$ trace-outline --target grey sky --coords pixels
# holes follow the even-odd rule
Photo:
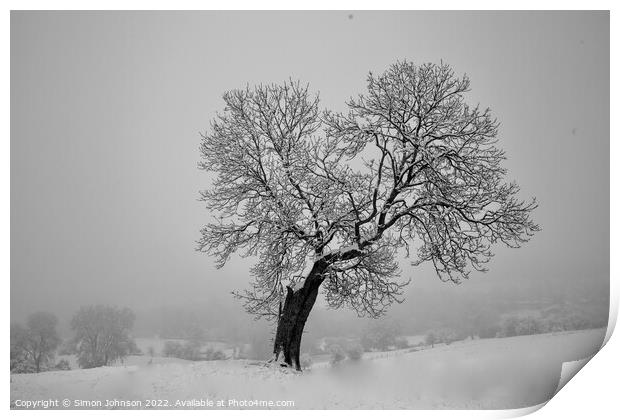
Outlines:
[[[367,71],[380,72],[399,58],[420,62],[445,60],[459,73],[468,73],[472,83],[471,102],[490,107],[501,123],[501,145],[507,152],[508,177],[520,183],[524,199],[535,195],[541,204],[533,217],[544,229],[520,251],[499,248],[487,274],[475,276],[458,291],[465,294],[517,285],[533,289],[605,290],[609,280],[609,18],[608,12],[352,12],[326,12],[54,12],[13,12],[11,16],[11,314],[19,319],[33,310],[46,309],[67,316],[81,304],[104,302],[146,307],[168,302],[227,300],[229,291],[247,285],[249,261],[235,259],[224,269],[216,272],[211,258],[193,251],[199,230],[208,213],[196,199],[198,190],[208,186],[209,175],[197,170],[199,135],[222,104],[221,95],[225,90],[262,82],[279,82],[290,77],[306,81],[321,94],[323,107],[341,110],[346,99],[364,90]],[[436,290],[439,295],[444,288],[427,267],[414,271],[405,264],[402,271],[416,280],[407,293],[413,297],[417,288]]]

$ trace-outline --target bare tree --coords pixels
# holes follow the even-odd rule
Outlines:
[[[57,332],[56,328],[58,321],[55,315],[47,312],[37,312],[30,315],[27,320],[27,329],[18,324],[11,325],[11,350],[12,356],[11,360],[20,358],[31,365],[33,370],[38,373],[46,365],[53,361],[55,352],[61,341]]]
[[[399,252],[412,259],[413,266],[429,261],[442,281],[460,282],[473,269],[483,271],[492,255],[490,245],[499,242],[516,248],[540,228],[529,219],[536,201],[525,202],[517,199],[518,185],[504,182],[503,151],[496,147],[498,124],[488,109],[467,106],[464,96],[471,86],[468,77],[457,77],[448,65],[399,62],[380,75],[369,74],[366,93],[348,101],[348,113],[319,112],[319,97],[311,94],[308,87],[292,81],[279,85],[263,85],[224,93],[225,111],[216,116],[208,133],[202,136],[199,168],[216,173],[212,188],[200,193],[215,219],[202,229],[198,249],[215,256],[221,268],[233,253],[257,257],[251,288],[239,294],[249,312],[277,320],[273,359],[299,369],[300,344],[304,326],[322,284],[328,304],[336,308],[345,306],[374,317],[381,315],[389,304],[400,301],[405,281],[400,281],[397,260]]]
[[[127,308],[119,308],[101,305],[82,306],[73,317],[71,321],[71,327],[75,333],[74,341],[76,345],[79,365],[83,368],[89,368],[105,366],[128,355],[135,346],[130,334],[135,318],[134,312]]]

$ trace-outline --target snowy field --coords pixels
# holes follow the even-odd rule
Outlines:
[[[527,407],[546,401],[553,395],[559,380],[562,362],[585,358],[600,349],[605,333],[604,329],[458,342],[448,345],[414,352],[400,351],[378,355],[366,354],[364,359],[356,362],[346,361],[337,366],[318,364],[300,374],[264,366],[258,362],[239,360],[191,362],[168,358],[155,357],[152,364],[142,364],[142,359],[128,360],[124,366],[80,370],[11,375],[11,406],[15,407],[15,400],[60,399],[95,401],[115,400],[140,400],[143,408],[146,400],[160,400],[157,404],[168,404],[169,408],[186,408],[189,399],[216,402],[223,399],[225,408],[238,408],[228,401],[293,401],[294,408],[307,409],[405,408],[416,409],[443,408],[506,409]]]

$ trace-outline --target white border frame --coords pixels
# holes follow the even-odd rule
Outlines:
[[[363,10],[462,10],[466,6],[468,10],[610,10],[611,47],[610,55],[611,74],[618,74],[618,55],[614,48],[618,46],[618,34],[614,6],[617,2],[593,0],[587,2],[571,1],[558,2],[525,0],[521,1],[440,1],[430,2],[395,0],[370,1],[334,0],[297,1],[269,0],[258,1],[244,0],[217,1],[180,0],[172,1],[152,0],[147,3],[139,0],[93,0],[86,3],[75,0],[44,1],[40,0],[9,1],[4,2],[7,7],[2,19],[3,36],[2,53],[3,57],[10,57],[10,10],[205,10]],[[555,396],[544,410],[536,411],[544,405],[519,410],[465,411],[437,411],[421,410],[392,411],[389,415],[401,418],[419,417],[444,419],[453,418],[477,419],[492,418],[509,418],[536,412],[534,418],[543,419],[559,417],[563,419],[611,417],[607,413],[617,412],[616,396],[616,382],[620,364],[618,360],[620,345],[617,338],[609,341],[616,322],[618,310],[618,263],[612,257],[610,271],[610,317],[605,347],[579,374],[579,379],[572,381]],[[2,336],[2,357],[7,361],[9,349],[10,285],[10,65],[4,65],[2,69],[5,89],[2,125],[2,148],[0,154],[0,189],[2,196],[0,234],[2,238],[0,257],[0,271],[3,281],[4,318]],[[86,414],[82,411],[9,411],[10,386],[7,369],[1,386],[6,399],[5,406],[10,415],[21,418],[36,418],[41,416],[55,418],[81,418]],[[618,178],[618,145],[610,141],[610,167],[611,173],[610,196],[610,214],[620,214],[617,192]],[[154,410],[146,412],[115,412],[89,411],[86,415],[94,417],[116,415],[125,418],[169,418],[171,412]],[[353,413],[336,411],[321,412],[307,411],[296,411],[293,415],[305,419],[318,415],[332,417],[350,414],[357,417],[372,418],[382,414],[372,411],[358,410]],[[618,222],[612,217],[610,221],[610,255],[618,255]],[[618,83],[611,77],[610,115],[617,115],[618,105]],[[252,411],[251,415],[259,418],[291,416],[287,410],[278,412],[264,411]],[[207,416],[237,417],[247,413],[240,411],[210,411]],[[179,415],[204,419],[205,411],[185,411]],[[616,139],[618,132],[616,120],[611,119],[610,139]]]

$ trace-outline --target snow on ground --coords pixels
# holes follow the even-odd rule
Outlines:
[[[152,364],[138,364],[81,370],[47,372],[36,374],[16,374],[11,376],[11,405],[15,406],[15,400],[60,399],[103,400],[107,399],[134,400],[167,400],[173,409],[178,400],[200,399],[213,401],[228,400],[294,401],[294,407],[307,409],[404,408],[464,408],[497,409],[520,408],[544,402],[552,396],[559,380],[562,362],[585,358],[600,349],[605,333],[604,329],[584,331],[458,342],[450,345],[413,352],[396,352],[375,357],[370,353],[361,361],[344,363],[333,367],[322,363],[300,374],[262,365],[258,362],[238,360],[194,362],[155,357]]]
[[[158,357],[156,356],[152,358],[147,355],[131,355],[114,363],[111,367],[128,367],[132,366],[137,367],[142,367],[151,364],[167,364],[174,363],[179,364],[192,363],[191,361],[169,357]],[[57,357],[56,361],[64,359],[68,362],[71,369],[76,370],[80,369],[76,355],[65,355]]]

